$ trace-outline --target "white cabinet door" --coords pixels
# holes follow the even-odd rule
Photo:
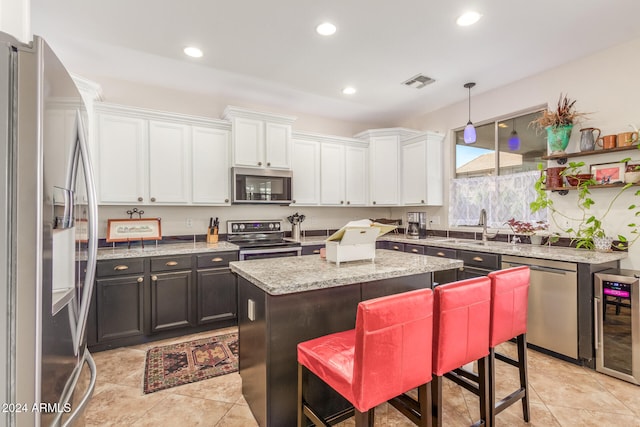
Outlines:
[[[190,140],[190,126],[186,125],[157,121],[149,121],[149,200],[153,203],[188,203],[190,190],[190,157],[191,153]]]
[[[233,119],[232,129],[233,135],[233,161],[235,166],[263,167],[265,138],[264,121],[239,117]]]
[[[367,184],[368,180],[367,173],[367,149],[363,147],[345,146],[345,197],[347,205],[366,205],[367,201]]]
[[[436,134],[428,134],[423,138],[403,144],[401,164],[402,174],[402,205],[424,205],[441,206],[443,202],[444,189],[443,170],[443,137]]]
[[[287,124],[271,123],[265,122],[265,163],[263,163],[266,167],[275,168],[287,169],[291,168],[291,126]]]
[[[192,127],[192,200],[194,204],[228,205],[230,201],[230,184],[229,151],[230,142],[229,131],[225,130],[201,127]]]
[[[398,205],[400,201],[400,181],[399,170],[400,150],[399,137],[395,136],[383,136],[379,137],[372,137],[370,141],[369,151],[370,161],[370,190],[371,194],[370,199],[372,205]]]
[[[146,179],[147,175],[147,131],[146,120],[106,114],[100,114],[98,120],[98,189],[100,204],[148,202]]]
[[[320,202],[324,205],[344,205],[345,201],[345,180],[344,176],[345,164],[345,148],[343,144],[321,143],[320,174],[321,181],[320,186]]]
[[[402,201],[403,205],[422,205],[426,203],[427,185],[427,170],[425,162],[426,158],[426,141],[417,141],[402,146],[402,164],[401,168],[402,174]]]
[[[297,205],[317,205],[320,200],[320,143],[316,141],[293,140],[292,169],[293,177],[292,179],[293,203]]]

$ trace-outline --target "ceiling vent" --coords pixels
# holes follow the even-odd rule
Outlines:
[[[419,74],[403,82],[404,85],[418,89],[420,89],[424,87],[429,84],[433,83],[435,80],[427,76],[421,75],[423,74]]]

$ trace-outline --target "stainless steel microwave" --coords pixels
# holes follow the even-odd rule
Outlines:
[[[232,194],[232,203],[237,204],[278,204],[283,205],[292,203],[292,172],[287,170],[243,168],[239,168],[235,167],[231,168]]]

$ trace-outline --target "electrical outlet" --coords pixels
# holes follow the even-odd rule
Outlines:
[[[191,218],[187,218],[186,221],[186,227],[188,228],[192,228],[193,226],[193,219]]]
[[[431,219],[431,224],[435,225],[439,225],[440,223],[440,217],[438,216],[432,216]]]

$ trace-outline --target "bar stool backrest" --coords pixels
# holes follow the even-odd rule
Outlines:
[[[431,380],[431,352],[433,325],[433,293],[429,288],[374,299],[361,302],[358,306],[355,331],[356,332],[353,368],[353,392],[356,402],[351,402],[359,409],[366,410]]]
[[[491,293],[491,312],[490,347],[493,348],[497,345],[527,332],[528,296],[530,277],[530,269],[527,265],[492,272],[487,276],[492,280]]]
[[[434,291],[434,331],[433,354],[433,371],[435,375],[441,376],[472,361],[477,360],[489,354],[489,332],[491,280],[487,277],[477,277],[437,286]]]

